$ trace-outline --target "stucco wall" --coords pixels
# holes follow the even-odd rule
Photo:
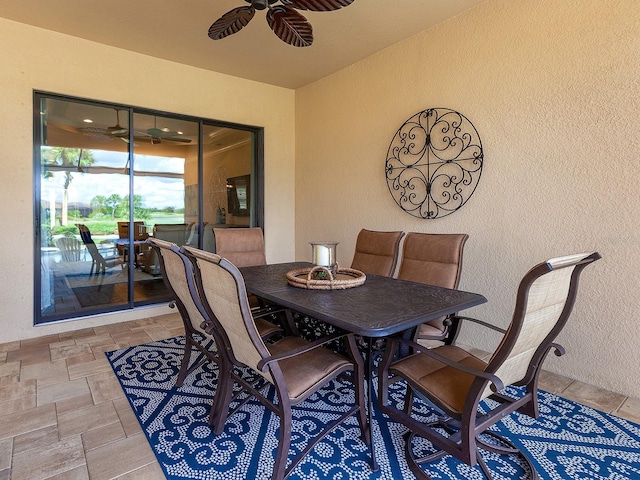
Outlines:
[[[0,170],[2,174],[0,182],[0,224],[3,230],[0,239],[0,343],[97,325],[144,317],[169,311],[166,307],[145,309],[127,313],[101,316],[41,327],[33,327],[33,90],[40,90],[256,126],[265,127],[265,239],[268,259],[273,262],[292,260],[294,249],[294,91],[244,80],[161,60],[0,19],[0,41],[4,51],[0,74],[2,93],[0,97]]]
[[[638,239],[639,197],[640,10],[636,1],[546,0],[529,1],[493,0],[317,82],[296,91],[296,258],[310,260],[309,240],[338,240],[338,261],[346,266],[351,262],[356,236],[360,228],[443,233],[469,233],[460,288],[484,294],[490,302],[467,313],[506,326],[512,314],[517,283],[531,266],[552,256],[598,249],[604,257],[584,272],[575,311],[559,340],[568,350],[567,356],[547,359],[546,369],[629,395],[640,396],[640,332],[638,328],[640,243]],[[429,107],[445,107],[460,111],[474,123],[482,138],[486,159],[479,186],[470,201],[458,212],[437,220],[419,220],[399,210],[388,191],[384,174],[385,154],[396,129],[411,115]],[[461,339],[485,349],[494,348],[497,339],[474,333]]]

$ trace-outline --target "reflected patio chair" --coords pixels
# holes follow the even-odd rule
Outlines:
[[[463,250],[468,238],[468,234],[432,234],[411,232],[407,234],[404,244],[402,258],[397,278],[401,279],[453,289],[458,288],[462,266]],[[415,334],[415,339],[420,343],[431,346],[436,346],[443,342],[452,344],[457,333],[457,324],[446,317],[442,317],[419,326]]]
[[[91,276],[95,268],[95,273],[105,274],[107,268],[112,268],[118,266],[118,265],[124,268],[125,264],[122,257],[118,255],[113,255],[103,256],[100,252],[91,236],[91,233],[85,225],[81,224],[76,224],[79,230],[81,239],[92,258],[92,263],[89,276]]]
[[[554,341],[567,322],[576,298],[579,276],[584,268],[601,257],[598,252],[551,259],[532,268],[523,278],[518,288],[515,308],[511,322],[505,331],[492,324],[466,317],[459,318],[503,333],[502,341],[487,363],[455,345],[444,345],[431,349],[422,346],[410,340],[399,338],[389,338],[379,372],[379,408],[392,419],[405,425],[410,431],[405,438],[406,458],[413,473],[419,478],[429,478],[420,466],[449,454],[472,467],[478,463],[486,478],[493,478],[478,449],[497,453],[516,454],[522,457],[531,471],[532,478],[538,477],[530,461],[510,442],[487,429],[514,411],[538,418],[538,377],[547,354],[553,350],[558,357],[566,352]],[[414,395],[426,397],[438,410],[437,420],[426,423],[419,419],[424,419],[424,411],[416,412],[418,417],[412,416]],[[405,382],[407,388],[403,406],[390,402],[389,387],[396,382]],[[416,458],[413,440],[417,436],[428,440],[436,451],[420,459]],[[416,353],[394,361],[397,343],[408,344]],[[478,404],[487,397],[496,401],[497,405],[489,403],[479,409]],[[503,391],[508,386],[525,387],[517,390]]]
[[[182,223],[180,224],[155,224],[153,230],[153,237],[162,240],[173,243],[179,246],[183,245],[187,238],[187,233],[188,224]],[[137,262],[144,272],[156,275],[160,275],[160,264],[154,249],[149,251],[142,251]]]
[[[272,479],[280,480],[286,477],[318,442],[345,420],[356,413],[364,441],[370,445],[370,435],[365,414],[363,360],[359,354],[352,334],[338,334],[313,342],[308,342],[297,336],[288,336],[272,344],[266,345],[260,337],[251,313],[242,275],[234,265],[218,255],[191,248],[182,248],[195,258],[197,265],[196,274],[203,304],[209,315],[205,328],[207,332],[224,338],[227,344],[226,355],[221,355],[226,365],[220,369],[218,388],[210,421],[217,435],[223,431],[227,417],[239,410],[247,400],[241,402],[229,413],[229,408],[238,395],[254,397],[280,417],[279,439]],[[354,383],[354,404],[340,414],[339,418],[329,424],[287,465],[292,429],[292,407],[302,402],[319,390],[326,387],[328,382],[347,372],[351,373],[342,377]],[[338,338],[346,340],[348,357],[337,354],[321,346],[326,342]],[[248,367],[254,374],[255,383],[242,374],[242,370]],[[270,392],[276,391],[277,401],[269,400],[270,394],[264,391],[266,381]],[[240,393],[233,395],[234,384],[240,388]]]
[[[135,221],[134,224],[133,237],[133,241],[143,241],[147,239],[149,235],[147,233],[144,221]],[[129,240],[129,221],[119,221],[117,224],[119,238]],[[129,245],[122,245],[118,244],[118,253],[123,256],[125,263],[127,262],[129,247]],[[137,257],[140,253],[140,245],[135,245],[134,250],[135,255],[134,258],[137,259]]]
[[[362,229],[359,233],[356,242],[355,251],[352,263],[351,268],[359,270],[367,274],[374,274],[389,277],[393,276],[397,264],[400,242],[405,233],[401,231],[384,232]]]
[[[82,241],[81,241],[74,237],[62,237],[55,241],[56,246],[59,250],[62,262],[76,262],[81,261],[83,250],[84,250]]]
[[[180,246],[186,242],[188,234],[190,231],[189,224],[185,223],[177,224],[158,224],[154,224],[153,233],[154,238],[157,238],[174,243]]]

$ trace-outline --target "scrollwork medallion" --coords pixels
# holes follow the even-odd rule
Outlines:
[[[483,150],[479,135],[472,123],[461,113],[446,108],[431,108],[415,114],[402,125],[392,140],[387,153],[385,171],[389,190],[396,203],[406,212],[418,218],[431,219],[443,217],[457,211],[467,202],[474,192],[480,179],[483,163]]]

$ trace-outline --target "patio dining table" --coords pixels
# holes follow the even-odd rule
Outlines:
[[[367,346],[367,366],[365,374],[368,397],[368,419],[371,426],[373,417],[372,384],[373,369],[372,352],[373,340],[414,329],[421,324],[486,302],[486,298],[479,294],[374,275],[367,275],[365,283],[358,287],[336,290],[315,290],[296,287],[289,284],[286,275],[288,271],[313,266],[305,261],[247,267],[241,268],[247,291],[261,298],[329,324],[340,329],[360,335],[365,339]],[[377,471],[374,448],[372,441],[372,468]]]
[[[111,239],[110,242],[114,244],[118,247],[122,248],[123,260],[125,264],[128,264],[130,244],[130,240],[127,238],[119,238],[115,239]],[[141,246],[146,244],[146,241],[139,239],[139,240],[133,239],[134,252],[136,255],[133,256],[134,266],[138,267],[137,260],[137,255]]]

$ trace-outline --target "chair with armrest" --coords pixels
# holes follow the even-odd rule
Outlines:
[[[224,258],[205,251],[184,247],[186,253],[193,256],[197,266],[196,275],[198,288],[209,318],[205,324],[206,331],[226,339],[226,354],[221,356],[226,364],[220,368],[218,387],[210,421],[217,435],[223,431],[227,418],[243,406],[245,402],[240,402],[232,412],[228,411],[231,404],[241,394],[256,398],[280,418],[279,439],[272,479],[279,480],[285,478],[317,443],[341,423],[352,415],[356,413],[364,441],[370,445],[370,434],[365,415],[363,362],[358,352],[353,335],[340,333],[314,342],[308,342],[297,336],[287,336],[272,344],[265,344],[259,334],[252,316],[242,275],[236,267]],[[300,454],[287,465],[292,427],[292,407],[302,402],[340,375],[354,383],[354,405],[332,422],[302,450]],[[347,342],[348,356],[339,355],[323,347],[324,342],[343,337]],[[236,368],[251,368],[259,380],[255,383],[248,380]],[[275,389],[276,401],[269,400],[270,395],[264,391],[265,381],[270,393]],[[240,393],[233,395],[234,385],[240,387]]]
[[[412,471],[418,478],[429,478],[420,466],[449,454],[472,467],[478,464],[486,477],[492,479],[491,473],[478,450],[520,455],[529,467],[532,478],[538,478],[534,468],[524,454],[508,441],[487,429],[516,410],[534,418],[538,416],[537,388],[540,371],[547,354],[552,350],[559,356],[566,352],[554,341],[567,321],[575,302],[580,274],[585,267],[600,258],[598,252],[551,259],[532,268],[523,278],[518,289],[515,308],[511,322],[506,331],[487,323],[467,317],[460,318],[504,333],[501,343],[486,363],[460,347],[446,344],[430,349],[408,339],[396,338],[389,339],[379,370],[379,408],[392,419],[405,425],[410,430],[405,439],[406,458]],[[426,397],[441,413],[435,422],[425,423],[412,415],[414,395]],[[413,442],[415,436],[421,437],[432,443],[437,451],[419,460],[414,453]],[[406,382],[404,405],[393,405],[389,400],[389,388],[393,383]],[[398,343],[408,344],[416,353],[394,361],[394,356]],[[487,398],[497,401],[497,406],[487,405],[479,409],[479,403]],[[502,391],[509,386],[524,387],[519,394]],[[509,447],[500,448],[495,440]]]
[[[149,237],[146,242],[154,252],[158,259],[163,280],[173,299],[173,303],[179,312],[182,319],[185,331],[185,347],[180,369],[176,382],[177,387],[181,387],[187,375],[207,361],[219,362],[219,356],[215,348],[212,348],[215,338],[205,332],[201,326],[205,320],[201,313],[200,298],[191,294],[195,290],[193,266],[190,260],[180,254],[178,246],[170,242]],[[194,347],[204,355],[202,360],[189,368],[191,353]]]
[[[96,275],[99,273],[105,274],[107,268],[112,268],[120,265],[123,269],[125,265],[122,257],[118,255],[113,255],[103,256],[98,249],[93,239],[92,239],[90,230],[83,224],[76,224],[80,234],[81,239],[92,258],[92,263],[89,276],[91,276],[95,270]]]
[[[453,289],[458,287],[461,271],[464,246],[468,238],[468,234],[430,234],[413,232],[407,234],[404,243],[402,258],[397,278],[401,279]],[[441,342],[453,344],[457,331],[458,324],[447,317],[443,317],[418,326],[414,339],[419,343],[430,346],[438,346]]]
[[[180,247],[173,243],[154,238],[149,238],[145,241],[154,251],[157,256],[163,279],[174,300],[175,305],[181,316],[185,329],[185,351],[176,385],[181,386],[189,373],[200,366],[206,359],[219,363],[219,356],[215,349],[211,349],[211,335],[207,334],[202,326],[205,320],[203,316],[204,310],[195,283],[194,266],[192,260],[180,252]],[[257,318],[256,323],[260,325],[260,332],[263,338],[268,338],[282,331],[271,323]],[[199,363],[188,369],[191,351],[194,347],[201,351],[206,357]]]
[[[359,270],[367,274],[374,274],[389,277],[393,276],[397,264],[400,242],[405,233],[401,231],[384,232],[362,229],[359,233],[356,242],[355,251],[352,263],[351,268]]]

